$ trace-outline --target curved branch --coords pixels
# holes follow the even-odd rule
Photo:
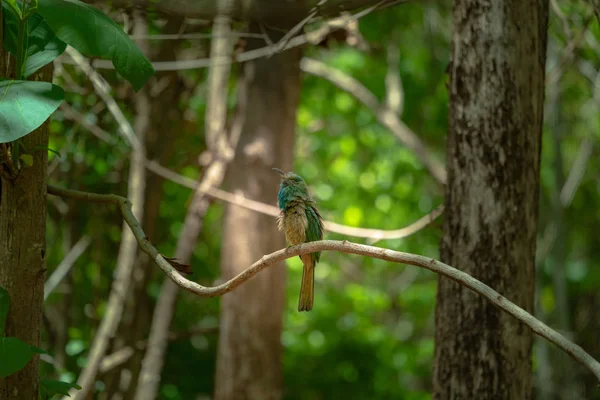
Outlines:
[[[112,194],[102,195],[48,186],[49,194],[92,202],[118,205],[123,216],[139,243],[141,249],[149,255],[171,280],[183,289],[201,297],[216,297],[230,292],[263,270],[289,258],[320,251],[335,251],[353,254],[421,267],[448,278],[484,297],[493,304],[511,315],[529,327],[535,333],[551,342],[564,351],[572,358],[591,371],[600,383],[600,364],[582,348],[569,340],[488,286],[469,275],[453,267],[428,257],[344,241],[323,240],[286,248],[264,256],[248,268],[228,281],[213,287],[206,287],[185,278],[179,274],[148,240],[141,226],[131,211],[131,204],[126,198]]]

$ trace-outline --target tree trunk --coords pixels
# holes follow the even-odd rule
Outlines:
[[[497,1],[455,0],[453,14],[452,60],[450,68],[450,111],[447,162],[448,168],[444,228],[441,250],[442,261],[460,268],[498,291],[512,301],[531,312],[534,298],[534,265],[537,217],[548,6],[547,0]],[[532,335],[530,330],[480,297],[445,278],[439,278],[436,314],[436,345],[433,383],[435,399],[530,399],[532,395],[531,349]]]
[[[45,254],[46,250],[46,194],[48,130],[48,120],[36,130],[21,139],[27,152],[33,154],[33,166],[26,168],[22,168],[16,180],[11,181],[0,178],[0,286],[6,289],[10,298],[10,308],[6,325],[6,336],[15,337],[30,345],[39,346],[42,323],[42,307],[46,274]],[[25,368],[0,381],[0,399],[12,399],[37,400],[39,379],[39,356],[35,355]],[[33,80],[51,81],[52,63],[33,76]],[[0,62],[0,76],[7,76],[4,68],[7,64]],[[0,59],[4,60],[7,55],[2,47],[0,39]],[[14,58],[10,64],[14,64]]]
[[[228,173],[228,183],[232,192],[240,192],[247,198],[268,203],[275,203],[280,177],[270,168],[277,167],[289,171],[292,165],[296,110],[300,89],[299,50],[294,50],[244,64],[238,102],[237,128],[242,129],[236,156]],[[222,298],[215,396],[215,400],[280,399],[282,390],[281,343],[282,314],[285,307],[285,264],[265,271]],[[224,230],[221,257],[222,279],[228,279],[242,271],[262,256],[285,246],[284,236],[276,230],[276,219],[228,204],[223,224]],[[250,48],[262,46],[261,40],[250,41]]]

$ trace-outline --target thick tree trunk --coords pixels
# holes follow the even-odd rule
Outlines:
[[[22,139],[25,148],[33,155],[34,161],[31,167],[21,169],[18,178],[13,181],[0,179],[0,286],[6,289],[10,297],[10,309],[6,325],[6,335],[17,338],[30,345],[39,346],[42,323],[42,308],[46,270],[45,256],[46,248],[46,194],[48,130],[48,120],[42,126]],[[39,356],[35,355],[25,368],[0,381],[0,399],[11,399],[36,400],[38,396],[39,373]],[[52,72],[51,64],[34,77],[35,80],[51,81]],[[0,63],[0,76],[5,77],[4,63]],[[0,59],[6,57],[0,42]]]
[[[442,261],[458,267],[489,285],[531,313],[534,299],[534,264],[537,217],[548,4],[547,0],[497,1],[455,0],[453,13],[454,25],[450,74],[450,116],[447,161],[448,169],[444,231],[441,247]],[[436,346],[433,384],[435,399],[530,399],[532,395],[531,349],[532,333],[524,326],[483,299],[448,279],[439,278],[436,314]]]
[[[300,88],[299,51],[294,50],[244,64],[241,87],[238,95],[239,109],[236,123],[241,123],[241,137],[233,164],[228,171],[228,181],[231,191],[243,193],[245,197],[268,203],[274,203],[278,189],[279,177],[271,168],[291,169],[295,124],[295,117]],[[282,315],[285,304],[285,264],[269,269],[222,298],[220,328],[215,395],[216,400],[277,399],[281,397],[282,374],[281,369],[281,341]],[[264,255],[285,246],[284,237],[277,231],[275,219],[229,204],[225,214],[221,259],[222,279],[228,279],[237,274]],[[263,46],[260,41],[253,41],[249,47]]]

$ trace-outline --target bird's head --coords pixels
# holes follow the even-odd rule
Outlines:
[[[302,187],[306,188],[306,184],[303,178],[293,172],[286,173],[278,168],[272,168],[281,175],[281,187]]]
[[[278,199],[279,207],[283,209],[288,202],[298,198],[302,198],[306,200],[310,197],[308,192],[308,188],[303,178],[292,172],[286,173],[279,169],[273,168],[276,171],[281,175],[281,181]]]

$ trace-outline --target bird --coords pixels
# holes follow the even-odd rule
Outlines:
[[[272,168],[282,176],[277,201],[280,213],[278,217],[278,230],[284,233],[287,241],[291,245],[297,245],[303,243],[322,240],[324,231],[323,222],[314,200],[309,193],[307,185],[303,178],[293,172],[285,173],[277,168]],[[314,269],[320,258],[320,252],[316,252],[299,256],[303,264],[302,280],[299,298],[298,311],[311,311],[314,303]]]

